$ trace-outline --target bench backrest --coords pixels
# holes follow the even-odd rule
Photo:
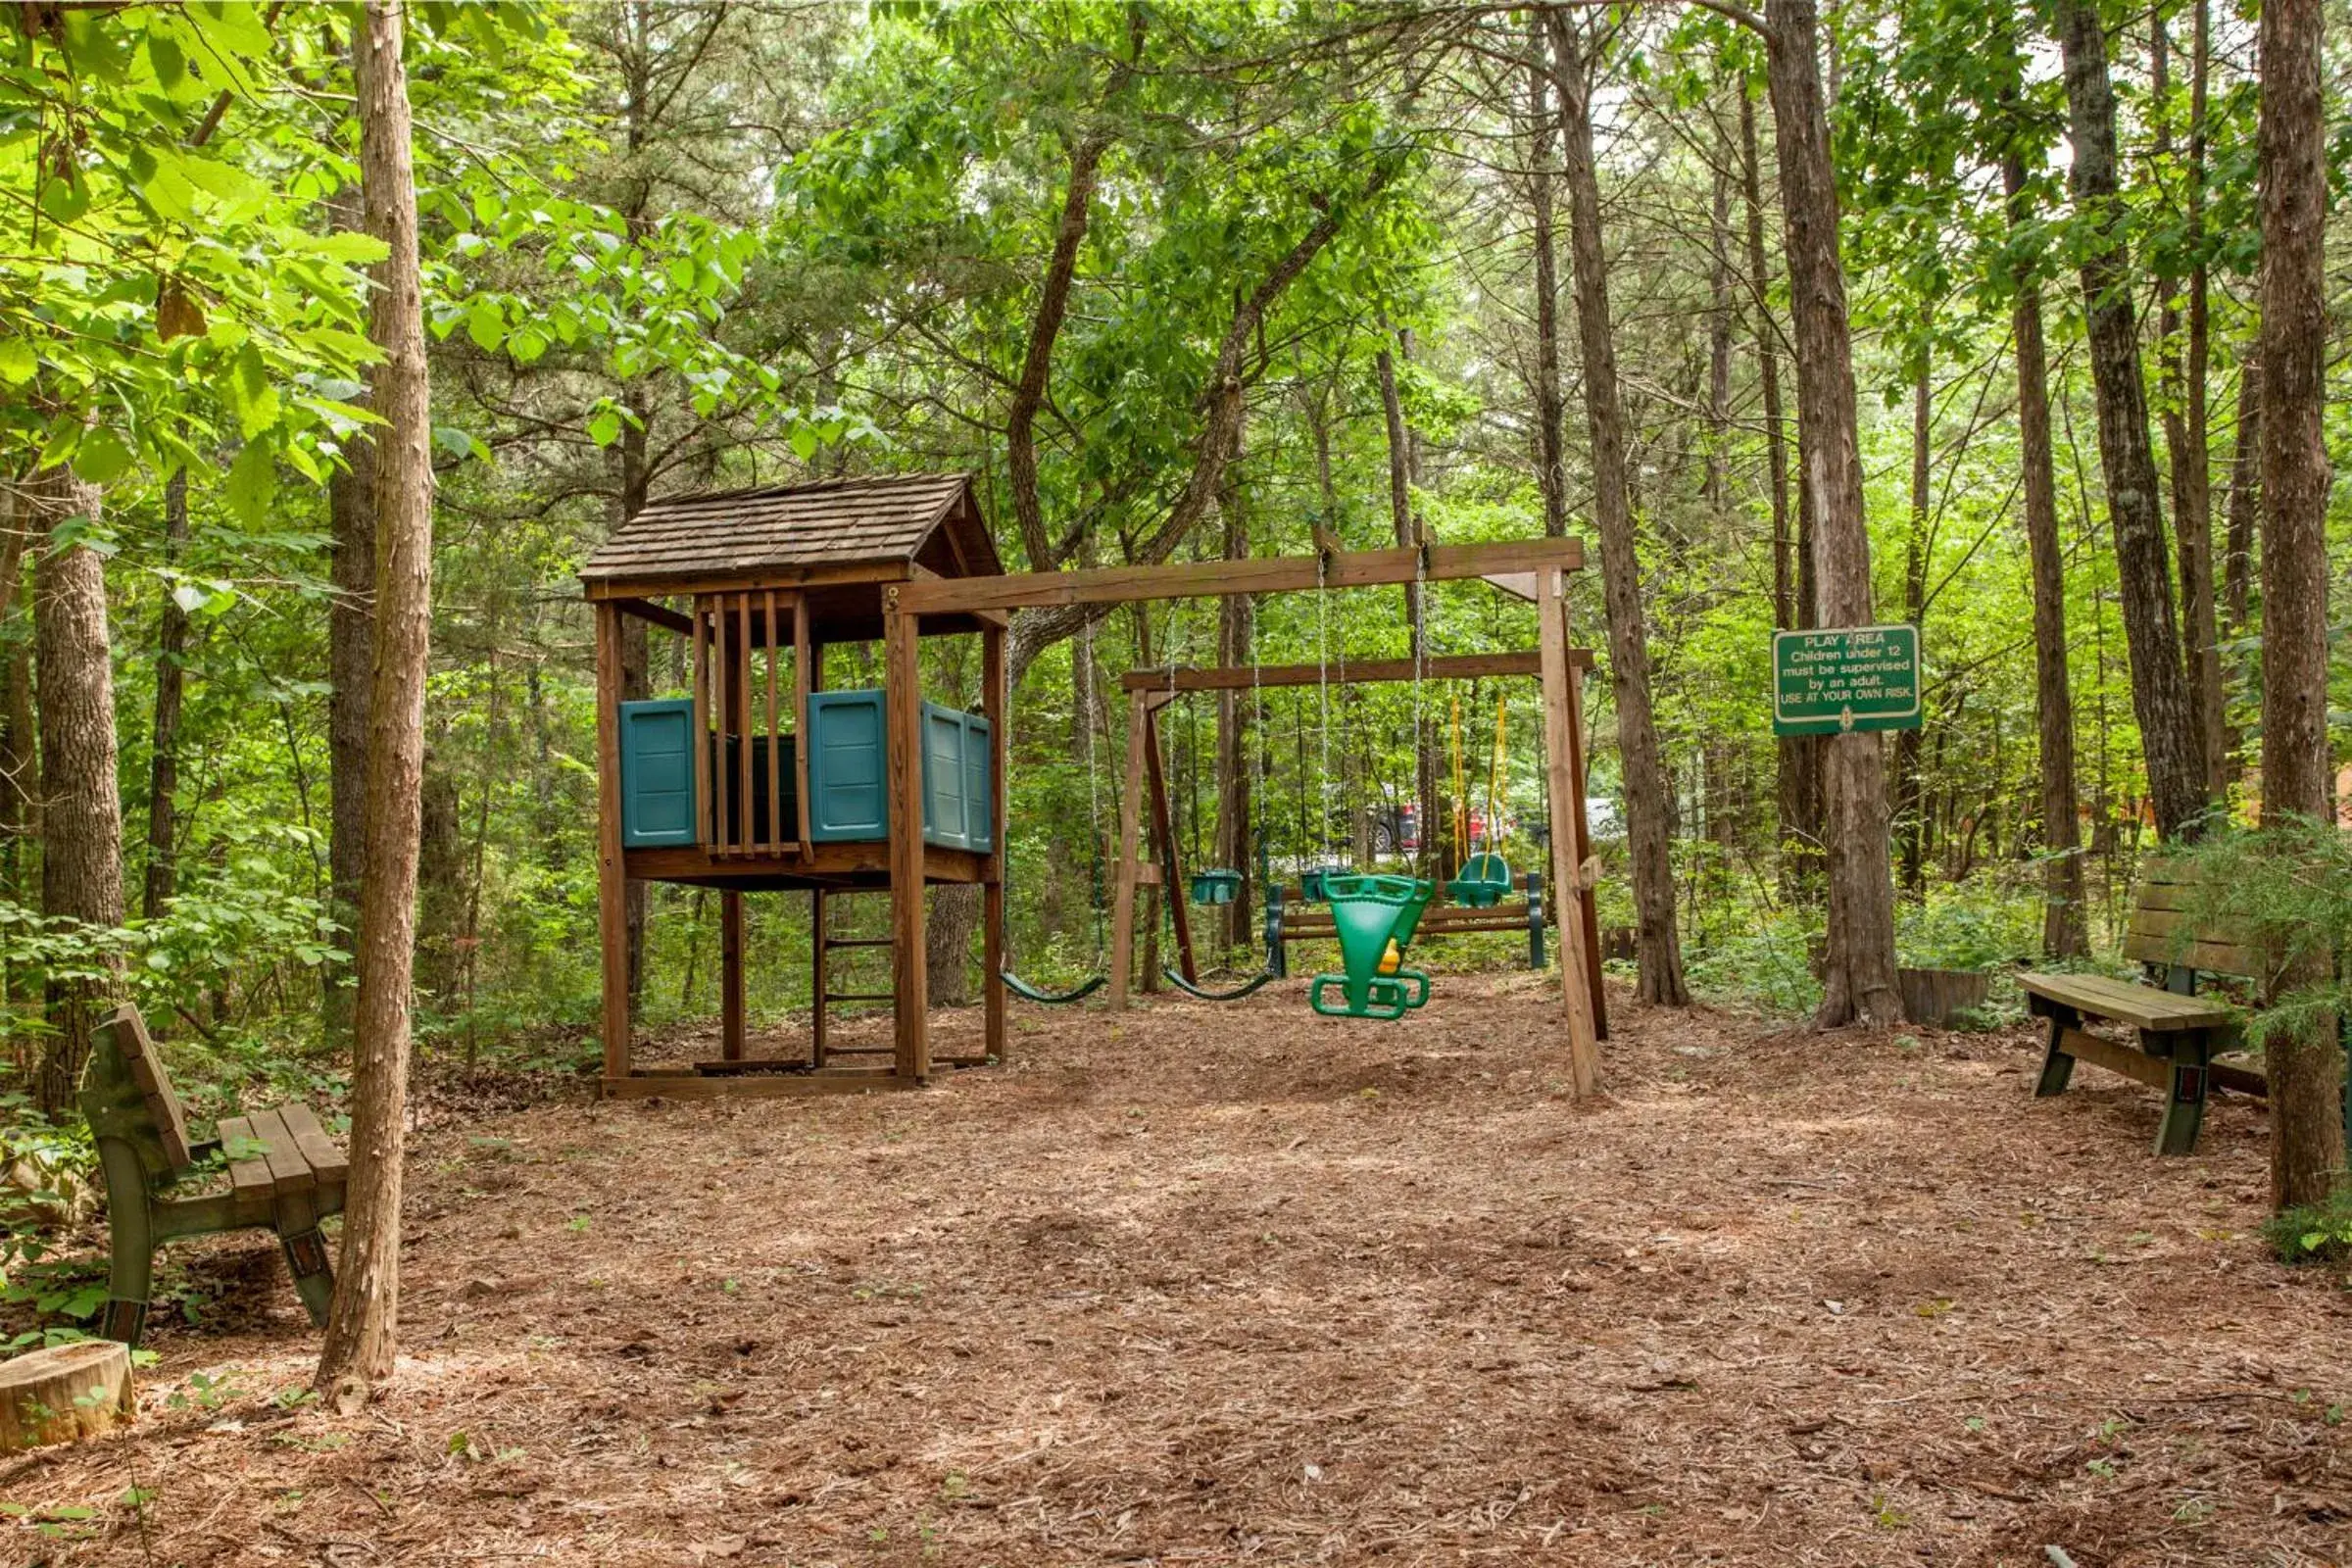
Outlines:
[[[188,1168],[193,1161],[184,1115],[162,1060],[137,1009],[125,1004],[97,1027],[79,1100],[95,1136],[122,1138],[136,1146],[152,1179],[169,1177]]]
[[[2192,970],[2243,978],[2259,978],[2264,971],[2258,950],[2247,942],[2243,932],[2198,911],[2210,901],[2198,873],[2175,862],[2150,861],[2144,868],[2124,943],[2124,956],[2129,959],[2173,970]],[[2188,991],[2187,976],[2170,988]]]

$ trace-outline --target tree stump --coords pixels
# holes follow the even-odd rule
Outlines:
[[[85,1341],[36,1349],[0,1364],[0,1452],[12,1452],[93,1437],[129,1418],[133,1409],[131,1370],[127,1346],[112,1341]]]

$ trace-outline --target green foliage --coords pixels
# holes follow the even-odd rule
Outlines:
[[[2337,1265],[2352,1262],[2352,1187],[2339,1188],[2325,1203],[2293,1207],[2267,1218],[2263,1232],[2280,1259],[2289,1264],[2320,1263]]]
[[[2245,1018],[2245,1038],[2256,1047],[2279,1033],[2305,1037],[2331,1029],[2352,1005],[2352,977],[2334,956],[2352,952],[2352,837],[2326,822],[2291,817],[2254,830],[2218,825],[2201,840],[2174,854],[2198,878],[2180,936],[2183,944],[2193,930],[2219,927],[2238,935],[2262,956],[2269,973],[2257,977],[2258,997]]]

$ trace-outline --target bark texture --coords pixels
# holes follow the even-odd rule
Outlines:
[[[2012,313],[2016,351],[2024,516],[2032,572],[2035,661],[2039,798],[2043,842],[2043,954],[2051,957],[2083,956],[2088,950],[2074,760],[2074,720],[2067,643],[2065,590],[2039,283],[2027,270],[2014,282]],[[2026,221],[2027,172],[2022,159],[2013,154],[2004,161],[2004,182],[2014,224]]]
[[[1789,466],[1780,370],[1778,328],[1770,314],[1770,278],[1754,99],[1743,85],[1739,108],[1748,279],[1764,423],[1773,536],[1775,628],[1785,631],[1813,626],[1814,609],[1805,539],[1800,537],[1791,514]],[[1784,898],[1803,897],[1814,879],[1809,872],[1820,855],[1820,743],[1815,737],[1784,736],[1776,740],[1776,801],[1780,889]]]
[[[1869,545],[1865,521],[1849,320],[1838,236],[1838,210],[1818,52],[1819,18],[1813,0],[1767,0],[1767,66],[1774,105],[1798,385],[1802,497],[1813,509],[1812,550],[1820,625],[1866,625],[1874,619]],[[1903,1009],[1894,975],[1893,903],[1885,760],[1877,735],[1849,734],[1825,739],[1822,761],[1829,917],[1819,1026],[1899,1023]]]
[[[1571,254],[1601,564],[1637,923],[1640,996],[1646,1002],[1683,1006],[1689,1000],[1680,951],[1672,868],[1673,802],[1651,709],[1650,674],[1632,500],[1628,490],[1626,428],[1618,382],[1601,230],[1599,190],[1593,161],[1590,83],[1576,21],[1563,9],[1546,11],[1561,107],[1563,166],[1571,216]]]
[[[375,535],[372,436],[363,429],[345,443],[344,467],[330,478],[328,489],[331,597],[328,612],[328,671],[329,875],[332,914],[344,935],[339,945],[349,949],[356,931],[364,857],[364,824],[375,576]],[[321,966],[322,1005],[329,1044],[348,1042],[352,1013],[351,966],[348,959]],[[367,217],[358,188],[346,185],[328,204],[336,229],[362,230]],[[371,396],[365,391],[354,401],[368,408]]]
[[[2080,263],[2096,405],[2101,466],[2119,567],[2119,594],[2131,665],[2132,689],[2158,829],[2167,839],[2191,834],[2207,806],[2206,771],[2175,611],[2170,561],[2150,434],[2132,273],[2116,167],[2116,125],[2104,29],[2097,8],[2081,0],[2059,0],[2057,15],[2073,147],[2072,185],[2084,235]]]
[[[1529,19],[1531,147],[1529,188],[1533,226],[1535,317],[1537,329],[1534,397],[1537,415],[1535,452],[1546,537],[1565,537],[1568,523],[1563,440],[1564,405],[1560,365],[1553,171],[1555,126],[1549,103],[1548,76],[1552,67],[1544,12],[1532,11]]]
[[[2180,567],[2186,662],[2209,799],[2224,800],[2231,771],[2232,741],[2227,725],[2220,649],[2216,562],[2213,540],[2208,394],[2210,364],[2210,292],[2208,271],[2203,262],[2209,48],[2207,4],[2196,0],[2192,8],[2190,104],[2184,173],[2186,220],[2199,256],[2188,272],[2184,322],[2177,325],[2169,297],[2161,336],[2167,347],[2166,376],[2173,388],[2164,418]],[[2159,61],[2165,57],[2165,28],[2160,20],[2151,31]],[[2170,114],[2159,117],[2160,146],[2169,142]]]
[[[31,602],[25,592],[25,557],[39,523],[28,499],[12,490],[0,514],[0,628],[5,628],[5,668],[0,673],[0,872],[8,896],[29,906],[32,902],[27,858],[38,851],[40,821],[37,739],[33,698]]]
[[[2263,807],[2266,821],[2291,815],[2327,817],[2331,802],[2328,735],[2326,513],[2330,477],[2323,426],[2328,324],[2324,245],[2327,184],[2321,46],[2325,21],[2321,0],[2265,0],[2260,23],[2260,112],[2263,464],[2262,568],[2264,621]],[[2271,1194],[2274,1208],[2317,1202],[2326,1196],[2344,1165],[2343,1126],[2337,1096],[2345,1080],[2332,1018],[2297,1033],[2275,1032],[2265,1046],[2273,1104]],[[2330,956],[2321,950],[2291,964],[2273,983],[2282,989],[2327,983]]]
[[[64,524],[99,516],[100,493],[62,466],[36,473],[30,484],[31,525],[41,542],[35,565],[35,660],[40,731],[42,816],[42,908],[45,915],[102,929],[122,925],[124,906],[117,737],[103,558],[86,546],[59,539]],[[44,998],[49,1028],[34,1085],[37,1107],[54,1118],[70,1115],[94,1028],[116,987],[111,979],[51,979]]]
[[[387,243],[390,253],[377,270],[371,335],[384,356],[374,383],[379,429],[374,479],[377,563],[373,682],[370,695],[365,855],[357,949],[350,1171],[341,1261],[317,1377],[318,1388],[346,1405],[366,1396],[391,1376],[396,1348],[403,1170],[423,752],[423,706],[429,654],[433,481],[410,109],[403,62],[403,0],[367,0],[355,47],[363,185],[368,231]]]

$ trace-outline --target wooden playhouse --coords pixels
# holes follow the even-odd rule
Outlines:
[[[594,553],[580,572],[596,618],[604,1092],[611,1096],[812,1093],[915,1086],[931,1075],[922,889],[966,882],[983,887],[984,1044],[977,1061],[1004,1054],[1003,918],[1005,612],[985,609],[916,616],[900,607],[902,589],[916,582],[1003,574],[968,474],[858,478],[672,498],[649,505]],[[635,1064],[628,996],[627,883],[675,882],[717,890],[720,898],[721,1048],[717,1060],[651,1070]],[[745,1056],[744,894],[802,891],[811,898],[813,1027],[806,1062],[754,1062]],[[979,637],[982,697],[977,713],[923,701],[918,638],[957,633]],[[686,696],[629,698],[624,689],[624,616],[683,640]],[[887,1065],[832,1046],[827,1009],[838,1003],[891,1001],[894,1022]],[[834,959],[844,949],[886,946],[893,956],[888,993],[834,991]],[[864,893],[891,900],[889,938],[833,936],[833,901]],[[880,642],[880,685],[828,689],[827,649]]]

